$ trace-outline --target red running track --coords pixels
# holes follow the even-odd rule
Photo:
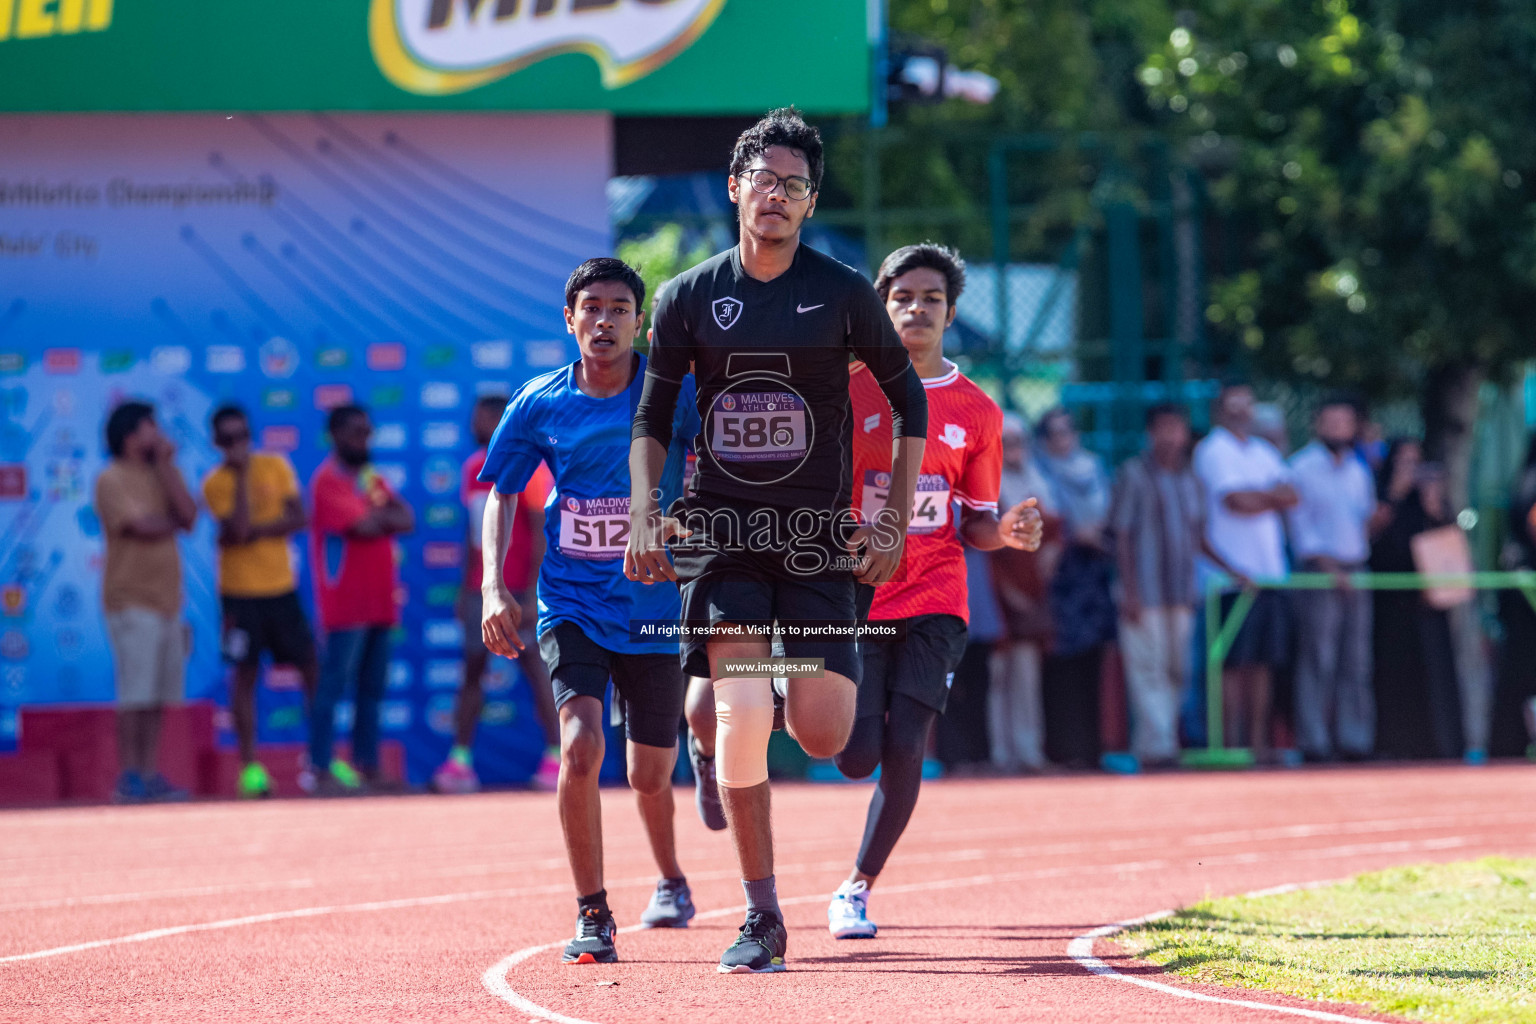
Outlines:
[[[1297,1021],[1281,1006],[1374,1020],[1358,1008],[1317,1006],[1262,994],[1195,989],[1222,999],[1263,1001],[1276,1009],[1197,1001],[1090,973],[1067,949],[1072,940],[1098,926],[1220,894],[1329,879],[1395,864],[1496,854],[1536,856],[1536,768],[1510,765],[1475,769],[1448,767],[947,782],[927,785],[913,823],[870,901],[881,935],[867,942],[834,942],[825,931],[825,899],[845,874],[862,828],[868,786],[784,786],[775,791],[779,885],[791,931],[788,974],[721,977],[713,965],[739,925],[742,896],[726,838],[699,825],[687,791],[678,790],[680,848],[702,914],[688,931],[621,934],[618,965],[567,967],[555,959],[574,922],[574,902],[551,796],[526,794],[28,811],[0,814],[0,1021],[595,1021],[773,1021],[902,1024],[913,1021]],[[610,900],[622,926],[636,921],[654,882],[654,870],[628,793],[605,792]],[[1161,977],[1099,940],[1092,952],[1126,977]]]

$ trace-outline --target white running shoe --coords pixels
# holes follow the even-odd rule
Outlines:
[[[867,903],[869,891],[866,883],[862,880],[857,882],[844,882],[834,894],[828,908],[829,932],[836,939],[874,938],[877,932],[877,926],[867,918]]]

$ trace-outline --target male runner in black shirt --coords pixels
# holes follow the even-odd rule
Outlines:
[[[740,244],[676,278],[658,298],[645,388],[636,414],[631,452],[632,522],[625,571],[642,582],[682,581],[684,625],[713,628],[706,637],[691,631],[683,641],[684,670],[713,679],[717,714],[716,769],[748,900],[746,922],[719,964],[724,973],[783,971],[786,935],[775,893],[766,753],[773,720],[772,675],[787,674],[786,728],[812,757],[831,757],[843,749],[853,721],[859,661],[855,643],[856,583],[881,584],[898,570],[927,428],[925,391],[872,285],[853,270],[800,243],[800,227],[813,212],[823,164],[820,135],[791,109],[775,110],[738,139],[727,190],[739,208]],[[872,526],[860,526],[850,507],[852,417],[848,367],[850,355],[866,362],[891,406],[894,439],[890,501]],[[652,493],[660,476],[679,387],[692,364],[702,426],[693,495],[664,517]],[[727,672],[725,661],[766,658],[775,626],[789,659],[823,658],[825,673]],[[676,570],[668,558],[667,541],[675,537]]]

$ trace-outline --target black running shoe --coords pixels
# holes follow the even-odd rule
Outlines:
[[[787,946],[787,932],[778,915],[764,911],[749,911],[737,939],[722,956],[718,969],[720,973],[768,973],[785,971],[785,954]]]
[[[593,906],[583,909],[578,918],[576,936],[565,946],[561,960],[567,964],[612,963],[618,962],[614,941],[616,926],[611,911],[604,907]]]
[[[687,746],[688,752],[696,783],[696,808],[703,823],[712,831],[720,831],[727,828],[727,821],[724,814],[718,784],[715,759],[712,755],[707,757],[698,751],[694,737],[690,730]]]

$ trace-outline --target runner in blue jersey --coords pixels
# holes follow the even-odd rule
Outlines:
[[[561,725],[561,761],[557,799],[579,905],[577,933],[561,954],[565,963],[615,962],[615,925],[604,891],[599,772],[604,757],[603,700],[611,678],[626,722],[628,775],[662,877],[641,920],[649,927],[684,927],[695,912],[690,892],[676,858],[671,780],[686,689],[677,641],[667,633],[679,620],[680,600],[676,587],[650,587],[625,579],[622,560],[630,527],[628,458],[631,425],[644,383],[646,359],[632,348],[641,321],[645,287],[638,274],[618,259],[598,258],[581,264],[567,283],[565,317],[581,351],[580,361],[527,382],[511,399],[491,442],[480,480],[495,484],[483,523],[484,597],[483,637],[490,652],[515,659],[520,648],[518,603],[501,576],[517,498],[542,460],[556,482],[546,507],[547,552],[539,572],[537,631],[541,655],[548,666]],[[679,406],[659,488],[665,503],[680,495],[687,440],[698,434],[699,422],[691,396]]]

